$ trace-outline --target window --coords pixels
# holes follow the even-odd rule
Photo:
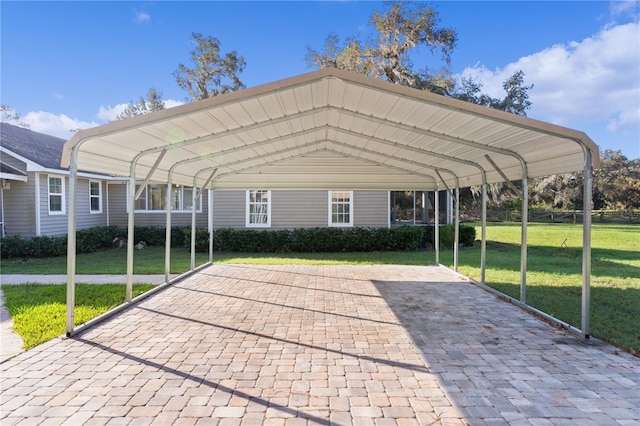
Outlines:
[[[135,202],[135,210],[141,212],[162,212],[166,211],[167,192],[167,185],[161,184],[148,184],[142,191],[140,196]],[[192,209],[193,188],[179,185],[174,185],[172,188],[170,201],[171,203],[172,212],[190,212]],[[201,195],[196,202],[197,212],[201,212],[202,208]],[[137,192],[141,186],[137,185],[136,190]]]
[[[430,224],[435,223],[435,193],[431,191],[389,191],[390,219],[391,226],[417,225]],[[447,223],[447,217],[448,191],[439,191],[439,208],[440,210],[439,223]]]
[[[348,227],[353,226],[353,191],[329,191],[329,205],[328,218],[329,226],[334,227]]]
[[[89,181],[89,195],[90,209],[90,213],[102,213],[101,185],[102,184],[98,181]]]
[[[390,204],[391,208],[390,215],[390,223],[393,225],[416,225],[429,223],[429,217],[432,217],[432,201],[433,193],[429,193],[424,191],[390,191]]]
[[[267,228],[271,226],[271,191],[267,190],[250,190],[246,192],[246,227],[263,227]]]
[[[52,176],[48,176],[48,188],[49,210],[49,214],[65,214],[64,184],[64,177]]]

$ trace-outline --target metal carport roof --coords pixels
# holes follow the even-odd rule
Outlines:
[[[78,170],[129,177],[129,204],[134,205],[136,180],[183,185],[217,190],[270,189],[430,190],[457,189],[482,184],[481,283],[484,279],[486,251],[486,183],[522,180],[521,303],[526,306],[527,212],[527,178],[581,170],[585,171],[582,277],[582,334],[589,336],[590,237],[592,169],[600,166],[599,149],[586,133],[328,67],[322,70],[81,131],[65,143],[61,165],[71,168],[68,253],[67,334],[73,331],[73,302],[75,283],[75,189]],[[131,301],[134,213],[130,208],[129,217],[127,301]],[[165,271],[168,281],[170,232],[167,232]],[[455,243],[458,239],[458,208],[456,203]],[[192,271],[194,267],[195,236],[192,231]],[[167,206],[167,230],[171,225],[171,209]],[[438,263],[438,225],[436,221],[436,259]],[[457,244],[454,244],[454,267],[457,271]],[[192,211],[192,225],[195,229],[195,215]]]
[[[150,181],[167,182],[169,172],[174,166],[173,183],[192,186],[194,171],[218,168],[210,187],[220,190],[256,188],[285,189],[348,189],[431,190],[444,188],[437,171],[448,187],[456,187],[455,175],[462,187],[482,184],[482,170],[486,172],[487,184],[505,180],[485,156],[489,157],[510,180],[523,179],[523,164],[529,178],[583,169],[586,149],[590,151],[596,168],[599,164],[598,147],[585,133],[477,105],[327,67],[322,70],[188,104],[78,132],[65,145],[61,166],[69,168],[71,149],[78,147],[78,169],[121,176],[130,176],[132,161],[137,159],[136,176],[149,176]],[[167,150],[153,173],[149,175],[161,152]]]

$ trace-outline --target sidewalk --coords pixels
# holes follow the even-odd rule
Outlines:
[[[13,331],[13,321],[6,308],[4,302],[4,295],[0,289],[0,363],[1,363],[23,352],[23,343],[19,335]],[[15,285],[25,283],[58,284],[65,284],[67,281],[67,275],[0,275],[0,285]],[[128,277],[124,275],[76,275],[76,283],[100,284],[109,283],[126,283]],[[148,283],[156,285],[164,283],[165,279],[164,275],[133,275],[133,283]],[[170,277],[170,279],[178,275],[173,274]]]

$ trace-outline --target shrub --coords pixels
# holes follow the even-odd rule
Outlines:
[[[0,239],[0,254],[1,258],[12,258],[24,256],[26,255],[26,246],[27,240],[22,238],[20,235],[15,235],[9,236]]]
[[[254,230],[225,228],[219,229],[214,233],[215,249],[222,251],[249,252],[356,252],[379,251],[410,250],[425,249],[427,242],[426,227],[376,228],[341,228],[317,227],[315,228],[299,228],[291,230]],[[208,250],[208,235],[204,230],[202,234],[197,234],[196,249],[204,251]],[[190,241],[185,240],[185,246],[189,247]]]
[[[261,230],[224,228],[214,231],[214,249],[218,251],[266,253],[281,252],[351,252],[417,250],[433,247],[434,237],[433,227],[417,227],[406,226],[397,228],[335,228],[323,227],[288,230]],[[48,257],[65,255],[67,251],[67,236],[41,236],[28,239],[17,235],[0,239],[0,253],[2,258],[29,257]],[[79,230],[76,234],[76,247],[78,253],[88,253],[111,247],[114,238],[119,237],[127,238],[127,229],[115,226],[105,226]],[[157,226],[151,227],[135,227],[134,232],[134,242],[144,241],[149,245],[164,246],[166,237],[164,228]],[[171,231],[171,247],[183,247],[189,251],[191,244],[191,227],[173,227]],[[447,225],[440,228],[440,242],[442,248],[453,248],[454,225]],[[462,246],[472,246],[476,236],[475,227],[460,225],[460,242]],[[196,252],[207,252],[209,247],[209,232],[199,227],[196,231]]]

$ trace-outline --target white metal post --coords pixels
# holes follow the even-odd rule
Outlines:
[[[526,284],[527,262],[527,235],[528,213],[528,184],[527,179],[525,176],[522,181],[522,206],[521,229],[521,254],[520,277],[520,301],[524,304],[526,304]]]
[[[76,211],[77,213],[76,203],[77,199],[76,194],[76,189],[78,170],[78,146],[74,146],[70,154],[70,160],[69,197],[68,201],[69,207],[67,245],[67,278],[66,301],[67,306],[66,319],[66,335],[70,336],[74,329],[75,325],[75,284],[76,262]]]
[[[129,203],[128,224],[127,247],[127,273],[126,292],[125,301],[129,303],[132,299],[133,277],[133,250],[135,234],[134,229],[135,218],[134,220],[135,210],[136,193],[135,186],[135,162],[131,162],[131,174],[129,182]]]
[[[582,298],[581,325],[582,333],[585,338],[589,338],[590,334],[590,286],[591,264],[591,213],[593,170],[591,153],[587,148],[585,151],[583,209],[583,242],[582,265]]]
[[[214,234],[213,211],[213,191],[208,189],[208,214],[209,236],[209,263],[213,263],[214,247]]]
[[[460,219],[459,215],[460,211],[459,206],[459,187],[458,180],[456,177],[455,200],[455,217],[454,240],[454,271],[458,273],[459,253],[459,219]]]
[[[435,256],[435,260],[436,264],[440,265],[439,252],[440,254],[439,248],[440,244],[439,233],[439,191],[437,188],[435,192],[434,209],[434,238]]]
[[[486,285],[486,231],[487,209],[487,188],[486,179],[483,179],[484,181],[482,185],[482,198],[481,205],[482,203],[481,224],[481,283]]]
[[[191,270],[195,270],[195,257],[196,235],[196,213],[197,187],[197,174],[195,175],[192,191],[192,200],[191,235]]]
[[[165,274],[165,283],[169,282],[170,278],[171,245],[171,238],[172,208],[171,201],[172,181],[172,177],[173,169],[171,169],[168,176],[167,188],[166,209],[165,249],[165,266],[164,270]]]

